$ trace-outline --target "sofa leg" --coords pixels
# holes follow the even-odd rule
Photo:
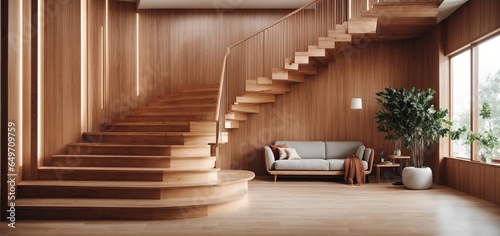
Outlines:
[[[277,180],[277,176],[279,175],[274,175],[274,182],[278,181]]]

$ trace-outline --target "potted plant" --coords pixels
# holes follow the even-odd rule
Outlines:
[[[429,189],[432,185],[432,170],[428,167],[424,166],[425,151],[441,138],[445,136],[449,131],[450,122],[445,118],[449,111],[441,109],[436,110],[431,102],[434,98],[435,90],[431,89],[423,90],[413,88],[409,90],[405,89],[386,88],[385,91],[376,93],[377,97],[377,103],[383,108],[376,113],[377,130],[386,134],[384,139],[389,140],[401,139],[404,143],[404,146],[411,150],[411,155],[414,166],[403,169],[403,185],[408,188],[413,189]]]
[[[493,130],[492,123],[490,122],[491,118],[491,109],[488,102],[487,104],[486,102],[482,104],[479,114],[481,118],[485,120],[485,131],[482,133],[473,132],[470,130],[468,130],[466,126],[464,126],[455,131],[450,131],[450,136],[452,140],[458,140],[463,133],[467,131],[465,143],[469,145],[477,141],[478,145],[478,150],[481,161],[488,163],[491,163],[494,150],[499,147],[499,143],[498,138],[494,135]]]

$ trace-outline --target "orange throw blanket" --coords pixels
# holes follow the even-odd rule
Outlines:
[[[349,185],[355,185],[353,184],[360,185],[365,184],[365,176],[363,164],[361,160],[357,157],[354,155],[352,155],[347,158],[346,159],[344,163],[345,171],[345,183]]]

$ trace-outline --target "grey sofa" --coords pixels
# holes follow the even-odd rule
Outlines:
[[[264,146],[265,154],[265,161],[268,173],[274,176],[275,183],[278,175],[345,175],[344,164],[345,158],[356,153],[358,149],[364,143],[357,141],[276,141],[274,145],[280,145],[285,144],[289,148],[294,148],[301,159],[299,160],[275,160],[272,149],[268,146]],[[356,154],[362,159],[365,175],[371,174],[374,156],[374,150],[370,148],[365,148],[364,152]]]

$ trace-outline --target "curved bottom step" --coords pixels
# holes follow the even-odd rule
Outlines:
[[[218,196],[205,197],[207,196],[157,200],[149,199],[97,199],[75,198],[21,198],[16,201],[16,217],[20,219],[58,219],[81,220],[159,220],[184,219],[210,216],[218,213],[231,211],[237,209],[246,203],[248,189],[239,189],[241,190],[228,194],[222,193]],[[235,171],[244,178],[243,181],[250,181],[254,176],[253,172],[247,171]],[[231,179],[235,177],[230,171],[222,171],[221,179],[225,175]]]

